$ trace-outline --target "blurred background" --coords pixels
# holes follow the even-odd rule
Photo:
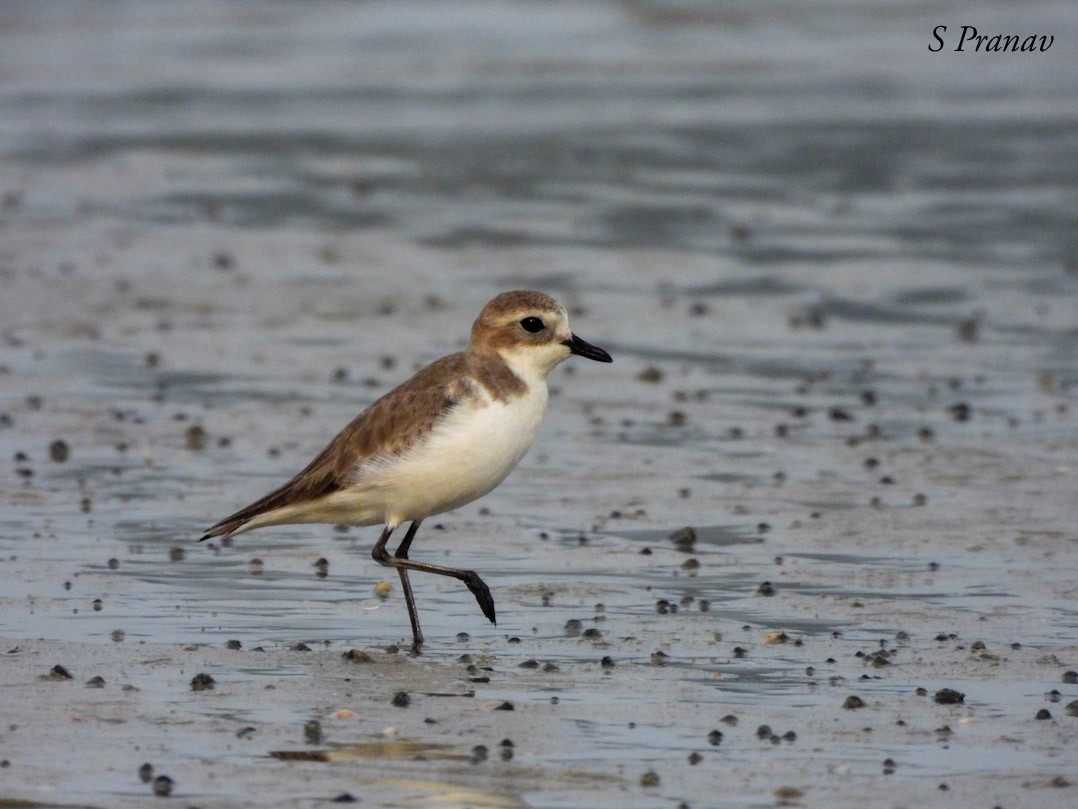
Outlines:
[[[906,262],[1028,262],[1059,271],[1076,260],[1078,13],[1069,2],[986,3],[823,0],[728,2],[199,2],[111,2],[11,4],[0,15],[0,223],[77,223],[83,228],[230,228],[321,233],[376,233],[447,256],[430,274],[452,276],[453,251],[525,247],[545,249],[552,271],[573,272],[608,248],[664,248],[767,270],[792,262],[829,263],[901,254]],[[953,53],[961,25],[975,25],[979,32],[1054,35],[1045,53]],[[381,268],[358,261],[348,271],[358,282]],[[948,25],[943,52],[929,52],[938,25]],[[295,268],[259,266],[252,275],[295,272]]]

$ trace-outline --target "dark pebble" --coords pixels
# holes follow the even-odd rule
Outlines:
[[[696,765],[700,763],[703,759],[702,755],[698,752],[694,752],[689,755],[688,760],[689,765]]]
[[[538,669],[540,664],[537,660],[533,659],[529,659],[520,663],[518,667],[525,669]]]
[[[154,769],[152,764],[147,762],[141,765],[138,771],[139,778],[144,783],[149,783],[153,778]]]
[[[775,593],[775,589],[771,582],[765,581],[758,586],[756,592],[758,595],[767,596],[773,596]]]
[[[757,738],[762,739],[769,739],[773,734],[773,732],[769,725],[764,724],[757,727],[756,734]]]
[[[581,635],[582,631],[582,622],[577,619],[571,619],[566,622],[564,629],[567,637],[577,637]]]
[[[950,406],[948,410],[954,420],[958,422],[964,422],[969,421],[971,414],[971,409],[968,404],[960,402]]]
[[[408,707],[411,703],[411,699],[408,693],[403,691],[399,691],[392,698],[391,702],[395,707],[404,708]]]
[[[844,700],[842,707],[849,710],[859,709],[865,707],[866,703],[859,697],[855,695],[851,695]]]
[[[1069,703],[1068,703],[1065,710],[1068,715],[1074,717],[1078,717],[1078,700],[1073,700]]]
[[[351,793],[345,792],[333,798],[331,802],[338,803],[354,803],[358,802],[358,799],[354,797]]]
[[[194,676],[190,682],[191,690],[195,691],[212,690],[215,686],[215,681],[209,674],[203,673],[199,673]]]
[[[663,378],[663,372],[658,368],[654,366],[650,366],[642,370],[637,376],[637,380],[654,384],[661,382]]]
[[[892,758],[888,758],[883,761],[883,773],[888,775],[894,773],[896,768],[896,763]]]
[[[73,680],[73,675],[63,666],[58,664],[53,667],[48,675],[50,679],[57,680]]]
[[[583,631],[582,636],[584,638],[593,640],[597,640],[602,638],[602,634],[600,630],[596,628],[589,628]]]
[[[695,530],[691,527],[686,526],[671,533],[668,538],[678,550],[691,550],[697,538]]]
[[[57,463],[62,463],[67,461],[70,455],[69,447],[65,441],[59,439],[52,442],[49,447],[49,453],[51,460]]]
[[[204,449],[207,442],[208,436],[204,428],[198,425],[192,425],[187,430],[185,434],[186,447],[190,450],[195,451],[200,451]]]
[[[510,701],[504,701],[496,706],[493,710],[508,711],[515,711],[515,706]]]
[[[737,659],[744,659],[747,655],[747,651],[744,647],[737,646],[733,648],[732,653],[733,657]]]
[[[238,650],[242,649],[242,643],[238,640],[233,639],[226,641],[226,648],[230,650]]]
[[[1078,672],[1073,670],[1065,671],[1062,677],[1062,682],[1066,684],[1078,684]]]
[[[793,730],[785,732],[782,737],[785,741],[789,742],[793,742],[797,739],[797,735]]]
[[[304,734],[304,739],[307,744],[318,745],[322,743],[323,737],[321,723],[317,720],[312,720],[305,723],[303,728]]]
[[[174,786],[174,782],[168,775],[159,775],[153,780],[152,785],[153,795],[160,797],[170,797]]]
[[[720,719],[721,722],[730,726],[736,726],[739,721],[737,716],[732,714],[728,714]]]
[[[371,663],[372,659],[369,654],[362,650],[353,648],[348,650],[342,654],[342,659],[351,662],[363,664]]]
[[[185,552],[183,548],[178,547],[170,548],[169,555],[170,562],[176,563],[184,560],[185,556]]]
[[[707,736],[708,743],[714,746],[718,746],[721,742],[723,738],[723,733],[716,729],[709,732]]]
[[[650,770],[641,777],[641,786],[647,788],[659,787],[660,782],[660,777],[655,771]]]
[[[105,688],[106,682],[103,677],[99,676],[95,676],[86,682],[86,687],[93,688]]]
[[[1035,719],[1040,720],[1048,720],[1052,719],[1052,715],[1048,709],[1042,708],[1036,713]]]
[[[110,558],[107,562],[107,568],[110,570],[114,570],[118,569],[119,565],[119,560],[115,558]]]
[[[945,688],[936,692],[933,698],[936,703],[943,705],[964,703],[964,693],[949,688]]]
[[[311,648],[307,644],[300,642],[290,647],[292,651],[303,652],[310,652]]]
[[[610,669],[614,668],[616,664],[612,657],[608,656],[605,656],[601,659],[600,664],[603,669]]]

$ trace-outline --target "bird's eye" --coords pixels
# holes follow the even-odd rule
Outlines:
[[[533,334],[542,331],[545,326],[542,320],[537,317],[531,316],[523,319],[520,323],[521,327],[526,331]]]

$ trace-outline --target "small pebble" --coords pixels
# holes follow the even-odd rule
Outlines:
[[[208,436],[204,428],[198,425],[192,425],[187,430],[185,434],[186,445],[187,449],[194,451],[200,451],[204,449],[207,442]]]
[[[86,682],[86,687],[93,688],[105,688],[106,682],[103,677],[99,676],[95,676]]]
[[[392,698],[391,702],[395,707],[404,708],[408,707],[411,703],[411,699],[408,693],[403,691],[398,691]]]
[[[147,762],[141,765],[138,771],[139,778],[144,783],[149,783],[153,778],[154,769],[152,764]]]
[[[209,674],[203,673],[199,673],[194,676],[190,682],[191,690],[195,691],[212,690],[215,686],[215,681]]]
[[[1052,719],[1052,715],[1048,709],[1042,708],[1036,713],[1035,719],[1040,720],[1048,720]]]
[[[723,738],[723,733],[717,729],[709,732],[707,736],[708,743],[714,746],[718,746],[721,742]]]
[[[964,703],[964,694],[956,690],[948,688],[944,688],[936,692],[933,699],[936,703],[945,705],[950,704],[959,704]]]
[[[52,442],[49,447],[49,454],[52,461],[58,463],[63,463],[68,460],[70,453],[69,447],[65,441],[59,439]]]
[[[159,775],[153,780],[152,785],[153,795],[160,797],[169,797],[172,793],[174,782],[168,775]]]
[[[660,786],[660,777],[654,770],[650,770],[641,777],[641,786],[647,788],[652,788]]]
[[[323,737],[321,723],[317,720],[312,720],[305,723],[303,728],[305,743],[313,745],[318,745],[322,743]]]
[[[847,697],[842,706],[844,709],[853,710],[865,707],[866,703],[859,697],[855,695],[852,695]]]
[[[48,676],[49,679],[58,680],[73,680],[73,675],[63,666],[58,664],[52,667]]]

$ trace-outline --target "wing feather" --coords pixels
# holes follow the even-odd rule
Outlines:
[[[285,484],[212,526],[200,540],[233,534],[258,515],[290,505],[319,499],[357,482],[351,477],[357,465],[372,459],[400,454],[427,435],[472,390],[468,382],[470,359],[464,352],[443,358],[425,367],[404,383],[383,396],[358,415],[300,472]]]

